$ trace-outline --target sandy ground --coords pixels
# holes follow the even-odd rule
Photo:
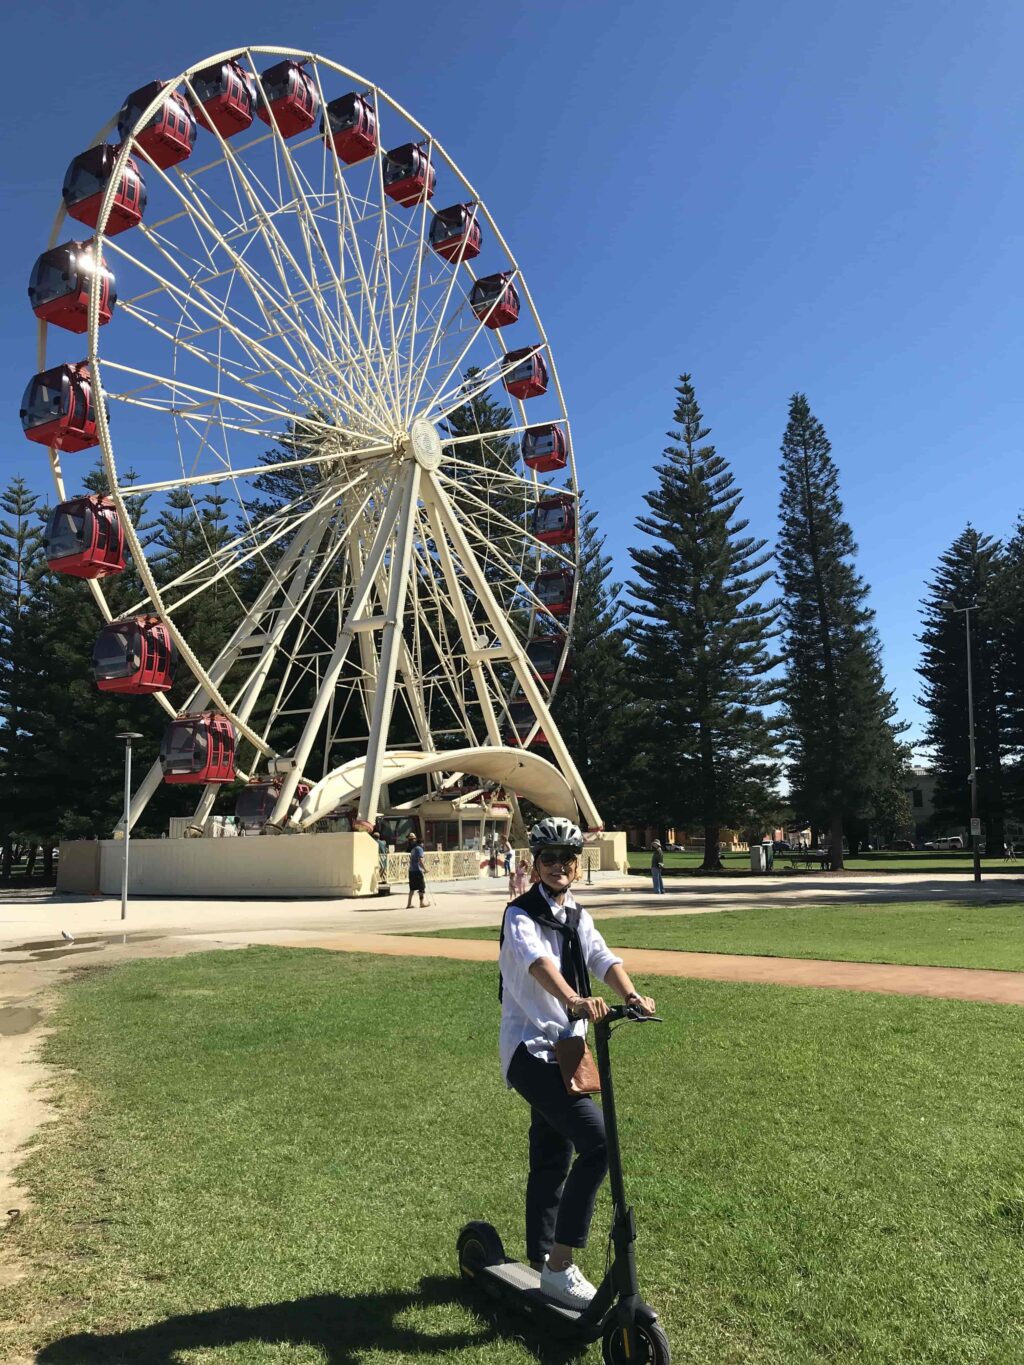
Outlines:
[[[494,924],[505,904],[504,880],[432,886],[428,908],[405,909],[405,888],[373,900],[263,901],[136,899],[122,922],[118,900],[41,891],[13,891],[0,898],[0,1220],[15,1218],[27,1207],[28,1193],[13,1176],[25,1146],[48,1118],[49,1076],[38,1055],[55,986],[71,972],[140,958],[242,947],[256,943],[486,960],[496,957],[495,943],[394,937],[439,928]],[[602,874],[577,894],[595,916],[708,913],[781,904],[945,900],[970,903],[1024,900],[1024,879],[1001,877],[976,887],[965,878],[930,874],[862,877],[854,873],[744,879],[690,878],[656,898],[645,879]],[[888,992],[1024,1004],[1024,974],[955,969],[894,967],[867,964],[628,950],[629,968],[638,973]],[[24,1271],[0,1255],[0,1284]]]

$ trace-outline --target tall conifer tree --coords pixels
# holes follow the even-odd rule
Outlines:
[[[967,828],[971,810],[966,631],[964,613],[950,608],[977,607],[971,614],[971,648],[979,811],[989,849],[1002,849],[1008,774],[1003,764],[1010,745],[1019,742],[1006,682],[1019,697],[1020,681],[1013,675],[1012,620],[1000,610],[1005,556],[1001,544],[969,525],[940,558],[922,606],[922,659],[917,671],[924,682],[920,702],[928,713],[926,740],[933,752],[936,772],[935,812],[938,823]]]
[[[620,828],[628,815],[629,797],[626,774],[631,756],[628,750],[628,686],[625,674],[626,655],[620,585],[611,580],[611,558],[604,553],[604,538],[597,532],[596,513],[581,501],[579,584],[571,640],[571,661],[552,706],[553,716],[607,827]]]
[[[764,709],[774,702],[777,688],[768,676],[777,662],[771,651],[773,604],[758,599],[769,576],[764,541],[744,534],[749,522],[736,516],[742,499],[728,464],[706,440],[708,434],[689,374],[681,375],[674,417],[681,429],[671,433],[664,463],[656,468],[660,484],[644,498],[651,510],[636,525],[654,543],[631,551],[638,576],[629,589],[637,604],[633,630],[633,689],[642,707],[643,764],[654,810],[662,822],[699,820],[705,831],[704,870],[720,869],[719,829],[748,825],[752,811],[770,805],[777,774],[775,738]]]
[[[867,586],[854,567],[857,544],[843,514],[836,467],[824,427],[814,416],[803,393],[792,397],[782,448],[781,527],[778,548],[779,580],[785,594],[782,612],[787,657],[784,690],[793,807],[817,829],[828,830],[834,869],[843,867],[843,827],[861,825],[887,803],[894,783],[900,783],[905,759],[893,695],[886,689]]]

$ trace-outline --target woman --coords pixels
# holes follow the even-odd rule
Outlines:
[[[609,1012],[605,1000],[590,993],[590,972],[600,978],[628,1003],[653,1014],[654,1000],[637,993],[619,958],[608,949],[589,915],[576,904],[571,892],[583,846],[582,832],[571,821],[560,817],[542,820],[530,834],[536,884],[507,906],[502,927],[500,956],[502,1015],[500,1041],[501,1066],[508,1086],[515,1089],[531,1107],[530,1166],[526,1195],[526,1252],[533,1268],[541,1272],[541,1290],[562,1304],[581,1311],[597,1292],[574,1264],[574,1251],[586,1246],[597,1193],[608,1169],[603,1113],[592,1097],[568,1093],[553,1053],[556,1039],[572,1034],[585,1035],[590,1021],[596,1022]]]

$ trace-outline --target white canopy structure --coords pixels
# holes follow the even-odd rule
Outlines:
[[[439,772],[470,772],[483,780],[496,782],[551,814],[577,819],[577,804],[567,781],[551,763],[537,755],[524,750],[501,747],[481,747],[431,753],[412,751],[386,753],[381,763],[381,780],[386,784],[413,777]],[[289,827],[297,829],[307,828],[342,805],[358,803],[364,780],[366,757],[359,757],[332,771],[308,793],[292,816]]]

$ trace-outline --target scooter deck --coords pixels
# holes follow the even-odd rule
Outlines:
[[[573,1326],[581,1316],[581,1312],[559,1304],[540,1290],[540,1273],[529,1266],[514,1260],[507,1260],[502,1263],[489,1265],[480,1269],[477,1274],[484,1274],[499,1282],[503,1289],[512,1289],[524,1300],[531,1310],[537,1308],[556,1315],[564,1320],[567,1326]]]

